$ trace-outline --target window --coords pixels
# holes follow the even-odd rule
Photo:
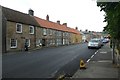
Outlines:
[[[63,32],[63,36],[65,36],[65,32]]]
[[[47,35],[47,29],[43,29],[43,35]]]
[[[49,33],[49,35],[52,35],[52,30],[50,28]]]
[[[66,31],[66,36],[68,36],[68,33]]]
[[[27,47],[30,47],[30,39],[25,39],[25,43],[29,46]]]
[[[59,31],[58,34],[58,36],[61,36],[61,31]]]
[[[10,47],[13,48],[17,48],[17,40],[15,39],[10,39]]]
[[[16,32],[18,33],[22,33],[22,24],[18,23],[16,25]]]
[[[36,43],[36,46],[42,46],[42,39],[38,39]]]
[[[56,31],[56,36],[59,36],[59,31]]]
[[[55,30],[52,30],[52,34],[55,34],[56,33]]]
[[[34,26],[29,26],[29,32],[30,34],[34,34]]]

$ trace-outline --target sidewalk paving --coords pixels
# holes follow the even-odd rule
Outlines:
[[[120,72],[119,74],[120,70],[119,72],[120,69],[115,67],[116,66],[112,64],[112,52],[110,48],[109,47],[109,43],[105,45],[100,49],[98,51],[90,60],[90,61],[86,63],[86,65],[87,69],[83,70],[78,69],[76,73],[71,77],[74,78],[101,78],[101,79],[102,80],[102,78],[106,78],[106,79],[109,78],[110,80],[114,79],[112,80],[116,79],[114,80],[120,80]]]

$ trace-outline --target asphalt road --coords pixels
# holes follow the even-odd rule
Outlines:
[[[63,46],[51,48],[44,48],[39,50],[24,52],[20,52],[13,54],[7,54],[3,55],[3,66],[2,64],[3,70],[3,78],[48,78],[57,77],[62,74],[66,74],[67,76],[71,76],[78,70],[79,66],[80,59],[84,59],[82,60],[86,61],[90,58],[92,54],[94,54],[97,49],[89,49],[87,48],[87,44],[84,43],[84,44],[71,45],[67,46]]]

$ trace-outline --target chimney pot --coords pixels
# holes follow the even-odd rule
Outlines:
[[[58,19],[57,23],[60,24],[60,21]]]
[[[63,23],[63,25],[67,26],[67,23]]]
[[[78,30],[78,27],[74,28],[77,30]]]
[[[50,21],[49,20],[49,15],[47,15],[46,18],[46,20]]]
[[[34,11],[31,9],[29,9],[28,13],[29,15],[34,16]]]

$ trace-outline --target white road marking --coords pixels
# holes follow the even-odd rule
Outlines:
[[[108,52],[105,51],[103,52],[99,52],[102,54],[106,54]]]
[[[97,52],[94,53],[97,54]]]
[[[87,61],[87,64],[90,60],[89,58]]]
[[[98,49],[91,57],[91,58],[87,60],[87,64],[98,52]]]
[[[100,62],[113,62],[110,60],[100,60],[102,61],[97,61]]]
[[[95,56],[93,55],[90,57],[93,58]]]

